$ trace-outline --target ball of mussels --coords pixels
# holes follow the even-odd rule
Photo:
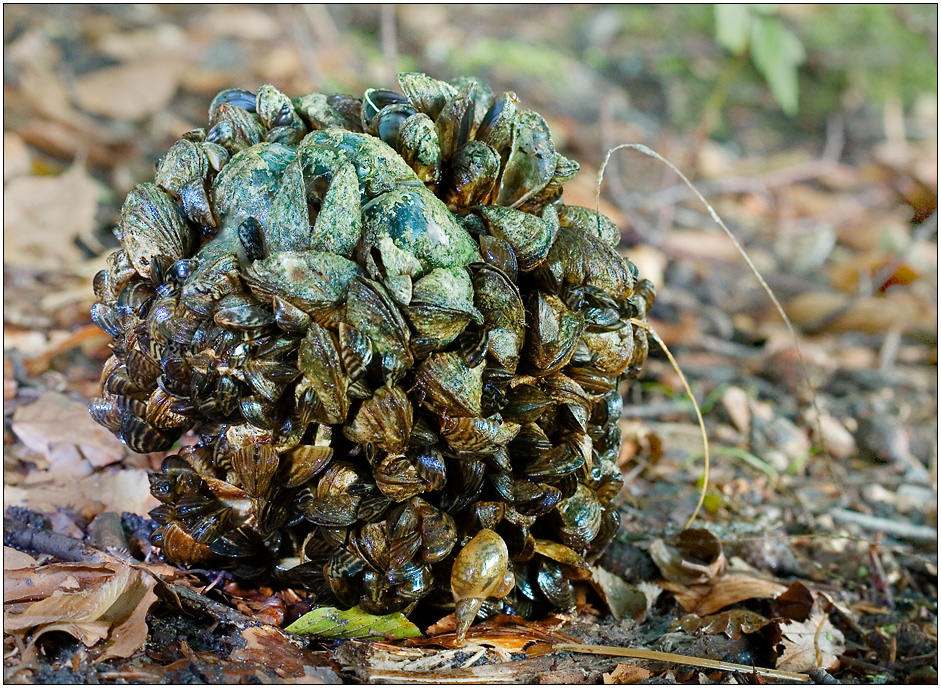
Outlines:
[[[573,606],[572,584],[616,532],[619,517],[610,504],[623,482],[618,468],[620,381],[635,378],[647,355],[646,316],[654,297],[653,285],[616,251],[620,230],[601,213],[561,203],[562,186],[579,168],[555,150],[546,121],[509,93],[497,95],[470,77],[448,83],[410,72],[399,76],[400,92],[370,88],[362,98],[314,93],[292,100],[268,84],[256,94],[236,88],[218,93],[209,110],[209,128],[187,132],[158,164],[155,181],[135,186],[124,203],[118,234],[122,245],[95,279],[94,322],[115,339],[90,414],[138,453],[165,450],[190,429],[199,440],[167,458],[150,482],[156,499],[154,544],[174,563],[229,569],[244,577],[273,570],[285,581],[311,589],[318,604],[355,605],[374,614],[455,609],[461,637],[476,617],[502,611],[530,617]]]

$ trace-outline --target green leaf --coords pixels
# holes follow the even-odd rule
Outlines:
[[[742,53],[748,48],[748,41],[752,18],[748,5],[740,4],[715,4],[714,8],[716,25],[716,41],[732,53],[737,55]]]
[[[310,611],[285,629],[290,632],[301,635],[333,639],[343,639],[377,637],[388,639],[397,639],[422,636],[418,628],[400,612],[382,616],[371,615],[363,612],[357,607],[347,610],[342,610],[332,607],[322,607]]]
[[[786,114],[793,115],[798,112],[798,73],[797,68],[805,59],[804,47],[798,38],[776,17],[763,17],[756,17],[752,27],[751,52],[753,62],[768,84],[776,100]]]

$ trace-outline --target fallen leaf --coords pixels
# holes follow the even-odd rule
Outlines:
[[[287,631],[300,635],[339,639],[374,637],[398,639],[422,636],[420,630],[401,613],[396,613],[385,615],[374,615],[363,612],[357,607],[347,610],[341,610],[334,607],[320,607],[309,612],[287,627]]]
[[[119,461],[124,455],[124,446],[108,431],[93,421],[85,404],[75,401],[60,393],[48,391],[34,402],[17,408],[13,415],[12,430],[28,448],[47,457],[52,465],[53,470],[79,470],[74,464],[76,454],[95,468],[100,467]]]
[[[814,594],[801,581],[795,581],[783,592],[775,598],[772,608],[776,616],[794,621],[803,622],[810,617],[815,601]]]
[[[30,151],[21,137],[16,133],[4,130],[3,135],[3,179],[4,183],[12,179],[28,175],[30,171],[32,162]]]
[[[647,596],[641,590],[599,566],[594,566],[591,570],[590,582],[605,602],[615,619],[631,618],[638,622],[644,619],[649,608]]]
[[[104,564],[56,564],[27,571],[29,575],[11,576],[20,583],[10,592],[20,597],[41,597],[24,609],[7,612],[4,617],[4,632],[32,632],[31,643],[47,632],[64,631],[90,647],[101,644],[98,661],[116,657],[128,657],[139,649],[146,640],[148,632],[146,617],[148,610],[157,597],[153,589],[157,581],[150,573],[114,559]]]
[[[785,586],[775,582],[742,573],[729,573],[710,584],[687,585],[668,581],[661,584],[665,589],[675,593],[677,601],[686,611],[703,616],[713,613],[729,605],[749,599],[760,599],[775,598],[786,590]]]
[[[74,241],[74,237],[91,232],[94,228],[97,209],[98,185],[86,172],[82,164],[76,163],[65,172],[57,176],[30,176],[16,178],[4,186],[4,263],[53,270],[62,270],[82,262],[84,256]]]
[[[658,538],[651,543],[649,552],[664,578],[668,581],[684,584],[700,584],[713,580],[723,573],[728,563],[722,549],[721,541],[712,533],[703,529],[687,529],[665,540]]]
[[[734,245],[725,235],[718,231],[709,231],[690,229],[686,230],[673,228],[664,238],[660,248],[670,259],[681,258],[687,258],[704,262],[737,263],[742,259]]]
[[[124,468],[120,470],[110,469],[92,474],[77,480],[56,475],[56,481],[24,486],[4,486],[4,507],[19,506],[46,513],[53,513],[58,509],[70,508],[90,520],[103,511],[128,512],[145,516],[160,503],[150,494],[148,473],[141,469]]]
[[[825,448],[834,459],[848,459],[856,455],[858,450],[854,437],[842,422],[830,414],[823,413],[818,416]]]
[[[447,633],[453,633],[456,629],[456,624],[455,615],[452,613],[440,619],[436,622],[425,629],[425,636],[432,637]]]
[[[243,7],[223,6],[206,15],[204,26],[206,30],[217,36],[229,36],[259,40],[270,40],[280,36],[283,29],[273,17],[268,12],[255,8]]]
[[[722,633],[733,639],[738,639],[744,634],[750,634],[758,631],[774,621],[754,612],[747,610],[737,609],[716,614],[701,616],[694,614],[687,614],[675,623],[675,628],[691,633],[715,634]]]
[[[56,563],[37,568],[33,564],[7,571],[4,577],[4,604],[25,601],[31,602],[48,597],[57,592],[74,592],[80,589],[79,577],[87,585],[97,585],[113,575],[113,570],[105,564],[63,563]]]
[[[844,636],[839,630],[833,627],[828,617],[822,612],[818,611],[805,622],[793,622],[781,625],[783,635],[782,641],[784,648],[777,662],[776,668],[788,671],[805,672],[818,667],[829,670],[836,670],[840,664],[839,657],[845,650]]]
[[[787,314],[795,324],[810,332],[840,333],[854,330],[869,333],[881,333],[891,328],[897,328],[904,332],[915,331],[933,331],[937,329],[937,319],[936,306],[903,291],[893,291],[877,296],[856,296],[826,292],[808,292],[795,297],[784,307]]]
[[[737,430],[743,433],[748,433],[751,422],[751,415],[748,396],[746,392],[742,388],[733,386],[728,388],[722,395],[720,399],[723,408]]]
[[[653,675],[650,671],[629,662],[621,662],[609,673],[604,673],[602,676],[604,685],[623,684],[632,684],[648,678]]]
[[[295,678],[306,676],[305,668],[315,664],[314,653],[301,647],[282,630],[271,625],[259,625],[244,629],[240,634],[246,646],[231,653],[230,659],[253,663],[273,668],[280,677]]]
[[[25,553],[11,547],[3,546],[3,566],[4,570],[21,569],[32,567],[37,564],[37,560]],[[4,596],[7,592],[6,583],[4,586]]]
[[[173,59],[155,59],[149,58],[97,70],[78,79],[75,85],[76,100],[81,108],[90,113],[107,117],[138,121],[156,113],[168,106],[178,88],[181,74],[181,63]]]
[[[96,46],[103,54],[118,61],[127,62],[143,59],[153,59],[174,51],[181,52],[187,48],[187,34],[182,28],[169,23],[160,23],[153,26],[146,26],[136,30],[121,32],[109,32],[102,35]]]
[[[552,643],[574,641],[558,631],[569,619],[563,615],[553,615],[537,621],[531,621],[515,616],[500,614],[472,626],[467,635],[467,642],[491,647],[507,653],[524,652],[530,657],[552,652]],[[453,615],[449,615],[428,629],[429,635],[432,631],[438,634],[433,637],[423,638],[412,638],[407,642],[412,646],[439,646],[449,648],[461,648],[464,642],[459,642],[454,631]]]
[[[106,131],[91,118],[81,113],[74,108],[67,88],[56,64],[62,57],[46,32],[30,32],[17,42],[18,55],[11,55],[11,61],[17,65],[22,94],[30,105],[39,114],[18,131],[29,143],[29,138],[21,130],[39,122],[41,128],[46,128],[52,122],[62,125],[75,137],[77,130],[92,136],[107,136]],[[88,140],[80,142],[83,147],[88,145]]]

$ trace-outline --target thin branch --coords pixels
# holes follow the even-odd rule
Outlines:
[[[919,541],[929,541],[933,542],[938,540],[938,530],[934,528],[878,517],[840,508],[841,509],[833,509],[829,512],[835,521],[839,523],[850,523],[870,532],[882,532],[888,535],[908,540]]]
[[[694,657],[672,653],[622,647],[573,643],[562,643],[554,645],[554,650],[565,650],[573,652],[624,657],[666,662],[717,670],[750,673],[755,673],[763,677],[802,683],[808,682],[809,678],[805,674],[745,665],[711,659]]]
[[[788,186],[798,182],[814,179],[834,171],[839,167],[845,140],[843,120],[841,116],[834,116],[828,121],[826,141],[823,152],[819,158],[759,174],[743,176],[733,176],[699,182],[697,188],[704,197],[726,193],[761,193],[777,187]],[[685,184],[680,184],[639,198],[634,204],[653,210],[678,203],[695,197],[695,193]]]

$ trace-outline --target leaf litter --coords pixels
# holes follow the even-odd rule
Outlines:
[[[695,485],[696,436],[677,376],[654,349],[639,388],[625,402],[621,534],[598,562],[559,561],[585,577],[574,584],[578,604],[570,616],[541,623],[496,618],[473,628],[466,648],[455,646],[452,617],[420,624],[429,637],[387,642],[345,641],[334,651],[282,631],[316,604],[305,592],[233,581],[224,572],[180,572],[152,559],[144,517],[152,506],[145,473],[161,457],[134,457],[99,443],[77,408],[94,387],[107,349],[90,335],[90,285],[124,194],[179,135],[203,119],[205,100],[221,87],[271,82],[290,93],[321,89],[327,76],[355,91],[357,75],[383,69],[338,37],[353,26],[373,31],[379,19],[369,8],[313,10],[63,9],[45,16],[6,6],[11,82],[5,82],[5,458],[4,506],[31,522],[29,554],[5,547],[5,590],[17,591],[4,610],[20,619],[31,605],[85,592],[104,606],[113,580],[138,591],[145,572],[156,581],[150,616],[121,604],[54,619],[5,635],[5,677],[115,681],[302,681],[377,680],[629,682],[649,677],[685,680],[728,678],[713,668],[698,674],[675,660],[589,655],[560,647],[610,645],[671,650],[727,662],[751,642],[765,666],[801,672],[827,667],[842,679],[869,680],[877,674],[932,683],[937,665],[936,157],[915,144],[890,140],[874,145],[846,128],[855,152],[838,160],[768,153],[736,156],[712,140],[701,144],[697,183],[736,231],[797,327],[821,412],[811,408],[798,351],[741,272],[728,238],[714,233],[687,189],[641,165],[609,169],[602,210],[619,221],[632,259],[663,278],[651,322],[677,358],[702,406],[716,459],[708,484]],[[565,200],[592,206],[591,173],[601,167],[597,127],[584,125],[572,98],[520,81],[503,85],[560,119],[552,123],[587,162]],[[422,14],[393,10],[402,56],[423,39],[456,42],[450,9]],[[601,114],[602,140],[643,140],[679,161],[677,137]],[[146,642],[128,660],[99,662],[121,622],[139,630],[141,617],[148,622]],[[517,21],[511,8],[463,9],[469,27],[507,12],[507,27]],[[547,8],[538,29],[575,27],[568,9]],[[115,69],[133,86],[150,71],[158,87],[129,100]],[[154,69],[153,62],[170,50],[188,61],[187,72]],[[131,560],[93,533],[112,532],[116,518]],[[680,536],[702,489],[704,509],[694,535]],[[84,550],[48,537],[90,535]],[[815,453],[821,442],[833,459],[834,477]],[[76,634],[45,631],[59,622]],[[62,561],[80,551],[94,561]],[[621,86],[603,89],[616,100]],[[61,410],[65,423],[48,422]]]

